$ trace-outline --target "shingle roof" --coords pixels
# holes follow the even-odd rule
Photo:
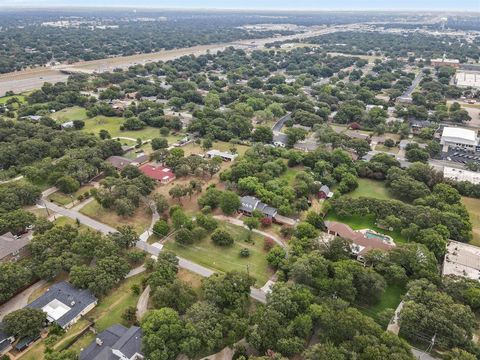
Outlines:
[[[270,217],[274,217],[277,213],[277,209],[269,206],[261,201],[255,197],[251,196],[245,196],[241,198],[241,205],[240,210],[243,211],[251,213],[256,210],[260,211],[261,212],[265,215]]]
[[[30,240],[28,236],[24,236],[16,240],[12,233],[7,233],[0,236],[0,260],[15,252],[20,250],[24,248],[28,244]]]
[[[43,309],[47,305],[56,300],[69,307],[69,310],[55,321],[55,322],[62,327],[66,326],[86,308],[97,301],[97,298],[87,289],[79,289],[67,282],[63,281],[52,286],[40,297],[32,302],[27,307],[39,309]]]
[[[132,163],[132,160],[129,159],[124,157],[118,156],[112,156],[108,158],[107,157],[106,162],[107,162],[114,166],[117,170],[121,170]]]
[[[142,334],[140,327],[133,326],[128,329],[122,325],[116,324],[97,335],[97,339],[101,340],[101,346],[95,340],[85,349],[80,354],[79,360],[116,360],[120,358],[111,351],[116,350],[122,353],[127,358],[132,358],[136,353],[141,354]]]

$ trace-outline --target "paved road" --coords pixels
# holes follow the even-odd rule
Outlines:
[[[78,219],[81,223],[101,232],[105,234],[117,232],[117,230],[111,227],[86,216],[73,209],[68,210],[62,207],[56,205],[50,202],[43,197],[41,203],[45,205],[50,210],[57,213],[75,220]],[[208,277],[215,273],[214,271],[183,258],[178,257],[180,267],[204,277]],[[161,252],[162,248],[140,240],[136,242],[136,247],[147,252],[156,257]],[[260,289],[252,288],[251,297],[259,301],[265,303],[266,301],[266,296]],[[42,195],[53,193],[56,189],[47,189]]]
[[[12,298],[7,302],[0,306],[0,322],[5,315],[12,312],[24,308],[28,303],[28,299],[34,291],[35,291],[46,284],[46,281],[40,280]]]
[[[281,132],[282,129],[285,124],[285,122],[291,119],[291,114],[287,114],[281,118],[273,125],[272,130],[272,131],[277,133]]]
[[[413,348],[412,347],[412,352],[415,357],[420,360],[439,360],[429,354],[417,349]]]

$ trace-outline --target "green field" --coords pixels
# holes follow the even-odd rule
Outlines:
[[[470,216],[470,220],[472,224],[472,229],[473,237],[470,244],[480,246],[480,199],[476,199],[472,198],[462,197],[462,202],[466,207],[468,211]]]
[[[253,232],[252,238],[255,244],[245,242],[248,235],[248,230],[231,224],[223,223],[222,227],[226,228],[235,239],[235,243],[229,247],[222,247],[214,245],[210,238],[205,239],[189,246],[185,246],[177,243],[172,240],[166,243],[165,248],[172,251],[178,255],[199,264],[220,272],[226,272],[235,270],[240,271],[247,271],[247,265],[250,275],[256,279],[256,286],[263,286],[269,278],[271,274],[266,259],[266,253],[263,248],[263,238]],[[240,257],[239,253],[242,248],[248,248],[250,251],[250,256],[246,258]]]
[[[362,313],[375,319],[377,319],[377,315],[381,312],[387,309],[396,309],[401,302],[401,298],[405,293],[406,290],[404,286],[394,285],[387,285],[383,294],[382,295],[379,303],[375,305],[371,306],[358,306],[358,308]]]
[[[389,194],[384,182],[380,181],[363,178],[358,178],[358,187],[352,192],[347,194],[347,196],[351,196],[353,198],[363,197],[367,197],[385,200],[393,198]]]
[[[91,133],[97,134],[103,129],[108,131],[112,137],[128,137],[136,139],[139,138],[143,140],[154,138],[160,136],[159,129],[151,127],[147,127],[141,130],[133,131],[121,131],[120,128],[124,121],[123,117],[115,117],[95,116],[97,117],[86,119],[85,122],[85,126],[83,131]]]
[[[55,120],[61,123],[62,123],[75,120],[84,120],[88,118],[87,114],[86,113],[86,109],[78,106],[67,108],[58,111],[52,114],[51,117]]]
[[[16,98],[19,99],[20,102],[23,103],[25,102],[25,96],[23,95],[16,95],[12,96],[8,96],[0,97],[0,104],[5,104],[8,100],[12,98]]]
[[[79,212],[91,218],[115,228],[124,225],[131,225],[139,235],[145,231],[151,225],[151,214],[145,209],[141,207],[136,210],[133,216],[129,217],[122,217],[117,215],[114,210],[105,209],[96,201],[92,201],[83,207]]]
[[[59,191],[57,191],[49,196],[48,195],[48,199],[59,205],[64,206],[71,203],[73,197],[73,201],[77,199],[79,195],[81,195],[90,190],[94,187],[90,185],[85,185],[87,186],[83,186],[78,190],[70,196]]]

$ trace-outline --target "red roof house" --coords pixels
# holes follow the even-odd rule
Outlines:
[[[151,178],[163,184],[166,184],[174,180],[176,176],[171,170],[160,165],[145,164],[141,166],[140,165],[139,169],[142,173]]]

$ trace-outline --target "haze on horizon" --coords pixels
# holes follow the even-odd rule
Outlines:
[[[217,0],[206,0],[202,1],[188,0],[105,0],[101,1],[95,0],[84,0],[80,1],[70,0],[0,0],[0,7],[7,8],[40,7],[126,7],[149,8],[189,8],[212,9],[237,9],[296,10],[363,10],[367,11],[376,10],[412,10],[435,11],[459,11],[480,12],[480,0],[458,0],[454,2],[447,0],[409,0],[393,3],[382,0],[339,0],[334,3],[324,0],[299,0],[294,2],[285,0],[266,0],[262,1],[254,0],[233,1]]]

